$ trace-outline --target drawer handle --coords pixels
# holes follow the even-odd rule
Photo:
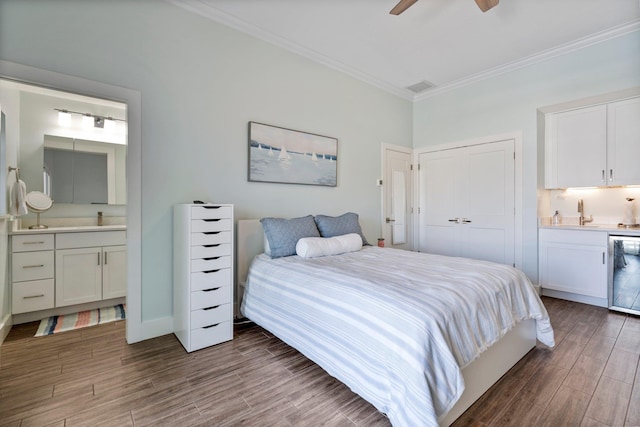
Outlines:
[[[216,324],[211,325],[207,326],[204,326],[203,329],[207,329],[218,326],[220,324],[218,323]]]
[[[29,265],[21,267],[24,269],[33,268],[39,268],[44,267],[44,264],[39,264],[41,265]]]
[[[203,232],[203,234],[208,235],[213,235],[220,234],[220,232],[218,231],[214,232]]]
[[[208,222],[216,222],[222,220],[220,219],[203,219],[203,221]]]
[[[208,274],[214,273],[220,271],[220,269],[213,269],[215,270],[211,270],[203,271],[203,273]]]
[[[43,294],[38,294],[40,295],[24,296],[23,299],[27,299],[43,297],[46,295]]]
[[[203,258],[205,261],[216,260],[222,257],[217,256],[219,257],[211,257]]]
[[[213,247],[217,247],[221,245],[219,244],[211,244],[207,245],[202,245],[207,248]]]
[[[42,241],[26,241],[22,243],[25,245],[34,244],[43,244],[46,242]]]
[[[220,287],[215,287],[217,288],[204,289],[203,292],[208,292],[215,291],[220,289]]]
[[[210,310],[215,309],[216,309],[221,305],[217,305],[215,306],[209,307],[202,309],[206,311]]]
[[[202,206],[202,208],[207,209],[218,209],[222,207],[220,206]]]

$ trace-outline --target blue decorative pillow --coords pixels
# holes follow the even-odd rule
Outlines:
[[[333,217],[324,215],[315,215],[315,222],[322,237],[332,237],[346,234],[355,233],[359,234],[362,239],[363,245],[369,245],[364,235],[363,235],[359,220],[358,214],[350,212],[337,217]]]
[[[296,254],[296,245],[299,239],[306,237],[321,237],[312,215],[291,219],[275,218],[262,218],[260,221],[269,245],[271,258],[276,258],[288,256]]]

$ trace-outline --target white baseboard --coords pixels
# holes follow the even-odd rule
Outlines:
[[[173,317],[165,317],[163,318],[150,320],[148,321],[143,321],[140,326],[139,341],[145,340],[173,333],[174,332]]]
[[[542,295],[548,296],[556,298],[592,305],[602,307],[608,307],[608,300],[605,298],[599,298],[554,290],[543,288],[542,291]]]
[[[3,343],[10,331],[13,325],[13,322],[11,314],[7,314],[3,319],[0,319],[0,345]]]

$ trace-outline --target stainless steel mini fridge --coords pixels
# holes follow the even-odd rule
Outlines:
[[[609,243],[608,301],[610,309],[633,314],[640,315],[640,236],[609,236]]]

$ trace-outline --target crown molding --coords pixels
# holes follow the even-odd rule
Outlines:
[[[597,33],[576,40],[538,53],[510,63],[461,79],[435,87],[422,94],[415,95],[413,100],[416,102],[456,89],[466,86],[529,66],[549,59],[567,54],[600,43],[640,30],[640,18],[628,23]]]
[[[348,75],[404,99],[415,102],[421,101],[437,95],[482,81],[537,63],[582,49],[590,46],[640,30],[640,19],[636,19],[625,24],[566,43],[513,62],[506,64],[454,81],[437,86],[421,94],[415,94],[407,89],[398,87],[319,53],[245,22],[233,15],[221,11],[213,7],[203,0],[164,0],[172,4],[215,21],[219,23],[245,33]]]
[[[272,44],[348,75],[378,88],[407,100],[413,101],[414,97],[413,93],[407,89],[397,87],[389,83],[376,78],[366,73],[307,48],[301,46],[291,41],[247,23],[232,15],[221,11],[200,0],[165,0],[167,2],[215,21],[224,25],[248,34],[266,42]]]

